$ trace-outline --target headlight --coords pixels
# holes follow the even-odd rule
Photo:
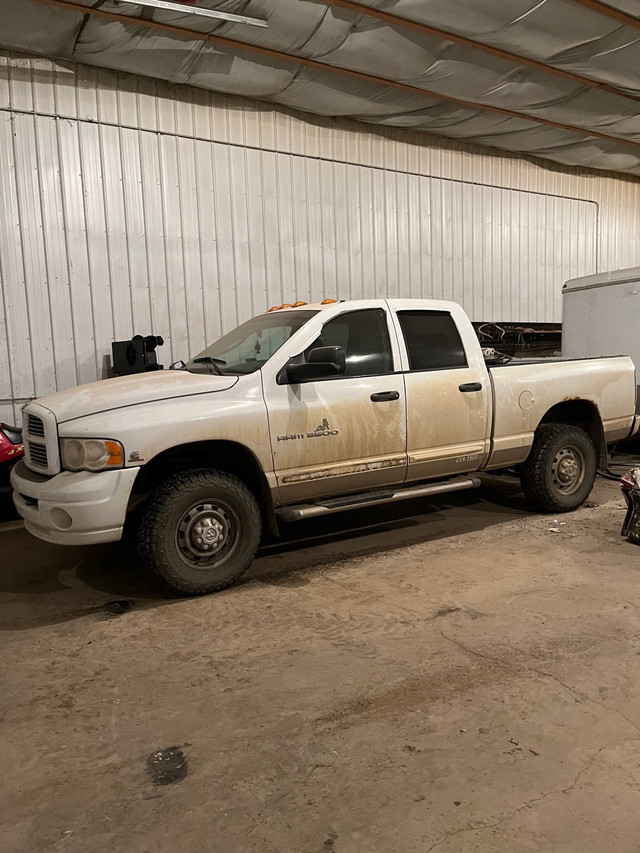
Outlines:
[[[60,442],[62,468],[73,471],[85,470],[92,471],[98,471],[113,468],[119,468],[123,466],[124,453],[122,445],[115,440],[101,439],[94,439],[62,438]]]

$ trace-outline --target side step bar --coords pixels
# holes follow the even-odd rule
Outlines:
[[[291,522],[339,512],[419,497],[456,491],[477,488],[481,483],[480,478],[472,476],[386,491],[382,491],[341,497],[313,503],[288,506],[276,510],[277,516],[285,522]]]

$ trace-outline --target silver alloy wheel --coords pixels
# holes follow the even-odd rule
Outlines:
[[[176,530],[176,545],[181,558],[192,567],[203,569],[211,569],[227,559],[238,543],[239,521],[236,513],[230,506],[222,502],[210,503],[200,502],[192,506],[183,516]]]
[[[557,452],[552,462],[551,473],[552,482],[557,490],[563,494],[568,495],[574,494],[582,485],[585,475],[586,461],[582,450],[576,446],[565,446]]]

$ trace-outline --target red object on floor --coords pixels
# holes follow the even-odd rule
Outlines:
[[[8,483],[10,470],[18,459],[24,456],[24,447],[22,439],[21,431],[17,428],[6,424],[0,423],[0,487]]]

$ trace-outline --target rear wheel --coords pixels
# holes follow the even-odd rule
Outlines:
[[[530,454],[521,467],[520,474],[523,488],[529,500],[539,509],[545,512],[556,513],[571,511],[582,505],[591,491],[595,479],[597,466],[597,452],[590,438],[582,428],[573,425],[548,423],[538,427]]]
[[[199,595],[220,590],[234,583],[249,567],[259,544],[261,529],[260,511],[254,495],[240,480],[223,472],[207,469],[193,469],[171,476],[150,498],[139,530],[139,551],[147,567],[172,589],[181,594]]]

